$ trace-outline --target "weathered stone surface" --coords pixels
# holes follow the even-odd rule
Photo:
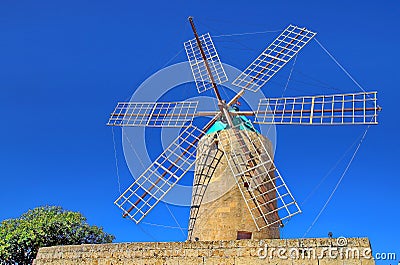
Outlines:
[[[34,263],[36,265],[71,265],[75,264],[100,265],[178,265],[194,265],[198,264],[207,265],[226,264],[243,265],[276,264],[290,265],[294,264],[315,265],[335,265],[352,264],[375,265],[374,260],[363,255],[365,249],[370,249],[370,244],[368,238],[347,238],[347,246],[338,247],[335,239],[309,238],[311,239],[280,239],[216,241],[194,242],[130,243],[87,245],[61,246],[41,248]],[[259,257],[265,255],[265,258]]]
[[[201,241],[222,240],[236,240],[238,231],[251,232],[252,234],[251,239],[280,238],[278,225],[274,225],[263,229],[259,231],[256,226],[244,199],[238,187],[226,160],[225,156],[223,156],[214,173],[204,195],[194,227],[191,239],[197,238]],[[272,158],[273,155],[271,142],[263,135],[253,132],[248,132],[251,138],[260,138],[260,140],[267,149]],[[203,150],[203,145],[208,146],[207,143],[216,138],[214,133],[203,137],[199,143],[199,150]],[[269,195],[270,199],[275,198],[276,194],[273,190]],[[196,171],[203,171],[202,167],[196,164]],[[249,207],[254,208],[255,204],[249,201]],[[217,132],[220,134],[227,134],[228,130]],[[229,145],[229,143],[218,143],[219,146]],[[230,150],[225,150],[229,156]],[[267,187],[270,191],[273,187]],[[222,139],[227,138],[227,136],[223,136]],[[256,146],[261,150],[260,146]]]

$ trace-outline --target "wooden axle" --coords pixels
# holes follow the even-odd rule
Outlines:
[[[232,119],[228,110],[228,106],[227,106],[225,101],[223,101],[220,94],[216,83],[212,74],[212,72],[209,66],[208,60],[202,47],[202,45],[196,29],[193,21],[193,17],[189,16],[191,17],[188,18],[192,28],[199,49],[203,60],[206,67],[207,72],[212,84],[215,93],[218,100],[218,106],[221,111],[224,115],[229,125],[229,126],[234,127]]]
[[[190,17],[188,18],[192,28],[198,46],[203,60],[206,67],[207,72],[210,78],[214,91],[219,102],[223,101],[219,92],[210,68],[208,62],[208,60],[202,47],[201,42],[199,38],[198,34],[193,21],[193,17]]]

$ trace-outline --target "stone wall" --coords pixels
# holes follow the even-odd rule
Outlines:
[[[257,208],[247,193],[245,193],[248,207],[230,169],[226,157],[223,155],[213,174],[212,171],[204,170],[205,165],[198,164],[199,158],[196,162],[194,188],[197,182],[203,183],[197,180],[198,176],[211,178],[206,190],[200,207],[194,225],[193,233],[190,239],[198,238],[202,241],[225,240],[236,240],[240,231],[251,233],[251,239],[279,238],[279,230],[278,223],[271,225],[260,230],[258,229],[248,208]],[[255,140],[251,145],[246,137],[242,136],[248,146],[254,145],[262,151],[261,144],[267,149],[271,157],[273,157],[272,146],[271,142],[264,136],[255,132],[247,131],[248,136]],[[226,139],[218,143],[219,148],[224,150],[229,156],[231,151],[228,132],[232,129],[229,129],[218,132],[220,139]],[[198,145],[198,153],[201,154],[211,147],[209,143],[216,139],[215,134],[205,135],[200,141]],[[272,185],[272,181],[263,180],[270,185],[264,184],[262,188],[271,191],[263,195],[258,197],[258,201],[263,201],[273,200],[276,196],[275,190]],[[265,212],[265,216],[271,224],[277,218],[272,214],[266,214],[271,210],[268,206],[264,206],[259,210]],[[267,173],[261,166],[256,174],[264,174],[264,178],[274,173],[272,172]],[[262,218],[258,218],[258,225],[266,226]],[[213,175],[207,176],[203,176],[203,171]],[[244,192],[248,189],[241,184],[241,188]],[[260,213],[257,212],[255,218],[260,217]],[[261,156],[266,160],[266,155]],[[191,197],[195,198],[196,192]],[[270,197],[265,199],[266,194]],[[276,200],[274,203],[276,209]],[[191,217],[196,217],[192,215],[191,210]]]
[[[46,264],[53,265],[91,264],[102,265],[173,265],[177,264],[184,265],[207,264],[207,265],[226,264],[254,265],[259,264],[290,264],[319,265],[330,264],[334,265],[355,264],[372,265],[376,263],[370,257],[370,241],[366,238],[348,238],[345,246],[335,238],[312,238],[310,239],[282,239],[215,241],[182,242],[142,243],[126,243],[91,245],[58,246],[41,248],[34,263],[36,265],[42,265]],[[266,258],[259,258],[260,254]]]

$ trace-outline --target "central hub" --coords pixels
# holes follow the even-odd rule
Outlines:
[[[221,116],[224,122],[228,124],[230,128],[234,127],[234,123],[233,123],[231,115],[228,109],[229,107],[226,103],[226,101],[224,100],[219,100],[218,105],[219,108],[222,113],[222,116]]]

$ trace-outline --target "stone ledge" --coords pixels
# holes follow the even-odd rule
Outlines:
[[[271,264],[272,262],[282,264],[319,264],[353,264],[375,264],[372,259],[359,258],[333,259],[329,257],[327,253],[315,259],[300,258],[294,259],[289,258],[283,259],[276,253],[266,259],[259,259],[259,250],[267,245],[269,249],[276,248],[283,248],[288,249],[292,248],[305,249],[312,248],[319,252],[326,248],[338,248],[336,239],[322,238],[308,238],[306,239],[276,239],[254,240],[210,241],[188,242],[148,242],[104,244],[82,245],[62,246],[46,247],[40,249],[34,264],[39,265],[47,264],[51,265],[88,264],[106,265],[127,264],[131,265],[170,264],[190,265],[195,264]],[[368,238],[347,238],[347,248],[357,249],[361,252],[364,248],[370,248],[370,243]]]

